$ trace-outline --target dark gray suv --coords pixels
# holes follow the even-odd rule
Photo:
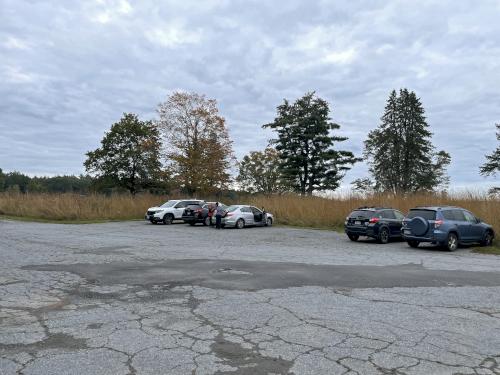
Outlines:
[[[446,247],[450,252],[456,250],[460,244],[468,244],[479,243],[483,246],[490,246],[495,236],[493,228],[476,217],[470,212],[462,208],[446,206],[442,207],[439,206],[435,207],[419,207],[410,210],[403,222],[402,232],[403,238],[412,247],[418,247],[421,242],[428,242]]]

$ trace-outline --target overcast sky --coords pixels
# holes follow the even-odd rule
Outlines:
[[[0,167],[6,171],[18,170],[29,174],[46,175],[83,173],[84,152],[97,148],[104,132],[126,112],[136,112],[144,119],[154,119],[157,105],[173,90],[197,91],[217,100],[222,113],[226,117],[236,154],[240,158],[249,151],[263,149],[272,134],[260,126],[273,120],[276,107],[285,98],[293,100],[311,90],[330,102],[333,120],[341,125],[341,133],[350,139],[337,146],[361,155],[366,133],[377,126],[390,90],[405,87],[416,92],[423,103],[436,147],[450,152],[453,161],[449,169],[453,186],[486,186],[496,181],[478,176],[478,168],[497,145],[494,124],[500,120],[500,0],[371,1],[233,1],[143,1],[121,0],[53,1],[0,0]],[[344,184],[367,174],[367,166],[361,163],[347,174]]]

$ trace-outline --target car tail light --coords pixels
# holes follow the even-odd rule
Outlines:
[[[444,222],[443,220],[436,220],[434,226],[436,227],[434,228],[439,228]]]
[[[370,219],[369,222],[369,223],[374,224],[374,223],[378,223],[380,219],[378,217],[374,217]]]
[[[233,216],[233,213],[227,213],[225,216],[227,217],[232,216]]]

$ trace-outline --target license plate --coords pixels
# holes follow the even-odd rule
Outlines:
[[[361,221],[355,221],[355,225],[361,225]]]
[[[406,229],[404,230],[404,234],[408,234],[407,235],[411,234],[411,231]]]

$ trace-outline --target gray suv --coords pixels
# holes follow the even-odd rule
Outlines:
[[[493,228],[476,217],[470,212],[462,208],[446,206],[442,207],[438,206],[436,207],[419,207],[410,210],[408,215],[403,221],[402,234],[405,241],[412,247],[418,247],[421,242],[428,242],[446,247],[450,252],[456,250],[460,244],[466,244],[479,243],[483,246],[490,246],[495,236]]]

